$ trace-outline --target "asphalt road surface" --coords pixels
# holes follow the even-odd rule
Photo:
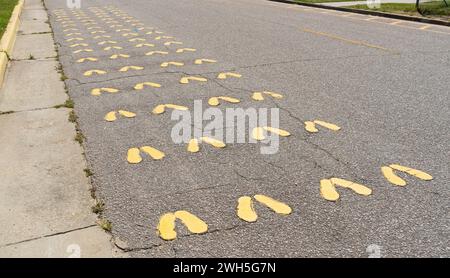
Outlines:
[[[84,146],[97,197],[105,202],[103,217],[112,222],[112,233],[129,255],[139,257],[352,257],[449,256],[450,68],[450,28],[425,24],[303,7],[261,0],[109,0],[81,1],[82,9],[68,9],[65,1],[45,0],[64,72],[69,93],[74,102],[80,130],[85,137]],[[227,143],[226,148],[216,148],[203,142],[198,153],[188,152],[186,144],[175,144],[171,138],[171,131],[176,122],[171,120],[170,106],[164,114],[151,114],[158,104],[177,104],[193,110],[194,100],[202,100],[206,110],[210,97],[225,96],[240,99],[239,103],[222,102],[217,108],[280,108],[280,128],[289,132],[291,136],[279,138],[279,152],[271,155],[260,154],[261,144]],[[396,164],[424,171],[433,177],[422,179],[390,167],[386,168],[406,181],[406,186],[393,185],[382,173],[381,167]],[[165,158],[156,160],[141,151],[141,163],[129,163],[127,153],[143,146],[150,146],[164,152]],[[312,133],[305,129],[305,122],[321,120],[341,127],[336,131],[316,124],[318,132]],[[190,230],[181,222],[183,209],[199,218]],[[271,209],[255,199],[254,195],[264,195],[283,203]],[[105,121],[105,114],[123,109],[136,115],[128,118],[116,112],[116,121]],[[274,91],[283,98],[264,95],[264,100],[253,100],[253,92]],[[205,78],[206,82],[191,80],[188,85],[179,83],[186,76]],[[338,180],[330,178],[339,178],[366,186],[357,188],[355,184],[340,186]],[[219,79],[218,74],[231,71],[240,75]],[[247,210],[251,199],[258,219]],[[142,90],[135,89],[136,84],[144,82],[158,83],[144,85]],[[170,225],[176,215],[176,239]],[[215,60],[199,64],[194,63],[198,59]],[[109,87],[113,92],[94,90]],[[331,194],[334,186],[340,196]],[[242,210],[237,215],[238,199]],[[179,63],[162,66],[166,61]],[[161,232],[157,229],[162,215]]]

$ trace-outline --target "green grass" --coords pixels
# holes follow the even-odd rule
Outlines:
[[[8,24],[12,12],[18,1],[19,0],[0,0],[0,38],[1,38]]]
[[[108,232],[111,232],[112,228],[112,223],[109,221],[105,219],[101,219],[97,222],[99,226],[103,229]]]
[[[358,5],[348,6],[348,8],[353,8],[358,9],[379,11],[383,12],[396,13],[400,13],[410,15],[415,15],[415,16],[419,15],[416,9],[415,4],[391,3],[384,3],[378,8],[372,9],[365,5]],[[450,16],[450,5],[448,8],[443,1],[432,1],[434,2],[421,3],[419,7],[425,15],[439,16],[448,17]]]
[[[450,15],[450,1],[446,0],[448,6],[445,5],[444,1],[436,1],[425,3],[420,3],[419,6],[420,10],[426,15],[436,15],[449,17]]]

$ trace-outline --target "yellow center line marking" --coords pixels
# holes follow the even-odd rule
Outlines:
[[[300,28],[302,31],[313,34],[326,37],[337,40],[356,45],[358,45],[367,47],[381,50],[389,52],[391,52],[394,50],[390,50],[384,47],[379,46],[371,44],[361,41],[354,40],[345,38],[335,35],[322,32],[304,28]]]

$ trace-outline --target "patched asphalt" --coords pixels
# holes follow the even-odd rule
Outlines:
[[[69,93],[74,102],[80,128],[86,139],[84,146],[97,196],[107,204],[104,215],[113,225],[112,234],[127,244],[126,250],[131,256],[226,257],[233,256],[256,257],[367,257],[369,245],[378,244],[384,257],[417,256],[446,257],[450,256],[448,206],[449,191],[450,115],[450,28],[442,27],[420,30],[423,25],[406,22],[395,24],[368,21],[366,16],[347,14],[256,0],[221,1],[205,0],[130,1],[110,0],[82,1],[82,11],[97,21],[105,34],[91,34],[80,21],[76,25],[84,40],[68,42],[61,21],[56,21],[55,9],[64,9],[73,19],[72,12],[61,1],[46,1]],[[202,144],[201,151],[195,155],[186,151],[186,145],[173,143],[170,134],[175,122],[170,120],[170,111],[158,116],[150,113],[157,104],[172,103],[193,108],[193,100],[202,100],[205,109],[210,96],[231,96],[241,99],[240,104],[223,104],[217,108],[280,108],[280,128],[290,131],[291,137],[280,138],[279,152],[273,155],[261,155],[259,144],[229,144],[225,149],[216,149]],[[146,35],[144,30],[133,30],[156,47],[140,48],[115,29],[136,27],[122,21],[123,27],[113,28],[96,18],[89,7],[95,7],[105,11],[109,7],[117,8],[138,20],[146,27],[154,27],[184,44],[167,46],[153,34]],[[193,235],[181,223],[177,223],[178,239],[171,241],[161,240],[156,231],[160,215],[186,209],[208,223],[207,234]],[[255,206],[259,219],[254,223],[243,222],[236,215],[237,199],[243,195],[264,194],[291,206],[293,213],[284,217],[259,204]],[[339,189],[340,201],[328,202],[319,195],[320,179],[339,177],[366,185],[374,191],[371,196],[360,196],[346,189]],[[380,167],[395,163],[422,170],[435,177],[431,182],[400,174],[408,183],[406,187],[392,186],[381,174]],[[147,157],[139,164],[129,164],[126,159],[128,148],[151,145],[167,154],[162,161],[153,161]],[[317,134],[306,133],[303,122],[318,119],[340,125],[338,133],[321,128]],[[137,113],[135,118],[106,122],[103,118],[107,113],[120,109]],[[263,90],[281,93],[285,98],[256,102],[251,99],[252,92]],[[178,81],[188,74],[207,78],[208,82],[183,85]],[[118,88],[118,93],[92,96],[90,90],[104,87]],[[124,49],[107,51],[97,42],[114,40]],[[140,82],[156,82],[163,86],[136,91],[132,88]],[[242,78],[216,79],[218,73],[230,71],[241,73]],[[169,61],[182,61],[185,66],[161,68],[160,64]],[[82,74],[91,69],[105,70],[107,74],[88,77]],[[144,70],[119,72],[120,68],[131,65],[142,66]],[[216,59],[218,63],[194,65],[194,59]],[[111,54],[130,54],[130,59],[109,60]],[[75,63],[82,57],[97,57],[97,62]],[[145,56],[148,51],[169,51],[168,55]],[[195,48],[197,52],[175,53],[176,48]],[[75,54],[76,49],[93,48],[93,52]],[[112,38],[93,39],[94,35],[108,35]],[[88,43],[87,47],[69,47],[77,43]]]

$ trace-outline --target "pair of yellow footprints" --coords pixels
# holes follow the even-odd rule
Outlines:
[[[161,63],[160,67],[166,68],[170,66],[171,65],[181,67],[179,66],[184,66],[184,64],[183,62],[179,62],[171,61],[169,62],[165,62]],[[209,63],[214,63],[218,62],[216,60],[208,59],[196,59],[193,64],[200,65],[206,62]]]
[[[103,70],[99,70],[95,69],[93,70],[91,70],[85,71],[83,75],[87,77],[93,76],[94,74],[99,75],[103,75],[107,73],[107,72]],[[136,71],[140,70],[144,70],[144,67],[140,66],[126,66],[121,68],[117,71],[122,72],[127,72],[130,70],[136,70]]]
[[[196,216],[187,211],[181,210],[173,213],[167,213],[161,216],[157,229],[160,237],[165,240],[174,240],[177,236],[177,232],[175,231],[177,218],[183,223],[191,233],[198,234],[206,233],[208,229],[208,225],[202,220]],[[255,211],[252,198],[248,196],[243,196],[238,199],[237,216],[241,219],[247,222],[255,222],[258,217]],[[266,206],[278,214],[285,215],[292,213],[292,209],[287,205],[264,195],[255,195],[254,197],[257,201]]]
[[[127,161],[131,164],[137,164],[141,162],[143,160],[141,155],[141,151],[147,154],[155,160],[160,160],[164,158],[165,154],[155,148],[148,146],[142,146],[144,147],[136,148],[131,148],[128,150],[127,157]]]
[[[106,114],[104,118],[106,121],[111,122],[116,121],[117,119],[117,114],[126,118],[132,118],[136,117],[136,114],[132,112],[123,110],[119,110],[116,112],[117,111],[112,111]]]
[[[111,94],[119,92],[119,90],[115,88],[110,88],[104,87],[102,88],[95,88],[91,90],[91,95],[95,96],[99,96],[103,93],[109,93]],[[142,90],[146,87],[159,88],[161,87],[161,84],[150,82],[142,82],[144,83],[139,83],[134,86],[134,89],[137,90]]]
[[[207,82],[207,79],[203,77],[193,76],[189,76],[187,77],[182,77],[180,80],[180,84],[188,84],[192,81],[203,82]],[[225,72],[223,73],[219,73],[217,77],[217,79],[226,79],[229,77],[239,78],[243,76],[242,75],[237,73],[229,72]]]
[[[339,131],[341,128],[338,126],[334,124],[319,120],[316,120],[312,121],[306,121],[305,124],[305,130],[311,133],[316,133],[320,130],[317,129],[317,125],[318,125],[333,131]]]
[[[358,194],[364,196],[368,196],[372,194],[372,190],[364,185],[338,178],[331,178],[329,179],[322,179],[320,182],[320,193],[323,198],[329,201],[337,201],[340,197],[340,196],[336,189],[336,186],[349,189]],[[433,179],[431,175],[425,172],[415,169],[408,167],[395,164],[390,165],[381,167],[382,173],[388,182],[395,185],[400,186],[404,186],[407,184],[405,180],[396,175],[394,171],[395,170],[405,173],[425,181],[429,181]]]
[[[425,172],[415,169],[408,167],[403,166],[396,164],[390,164],[392,165],[382,167],[381,170],[385,178],[391,183],[398,186],[404,186],[407,184],[405,180],[396,175],[394,171],[395,170],[405,173],[420,179],[423,180],[428,181],[433,179],[433,177],[429,174]]]

